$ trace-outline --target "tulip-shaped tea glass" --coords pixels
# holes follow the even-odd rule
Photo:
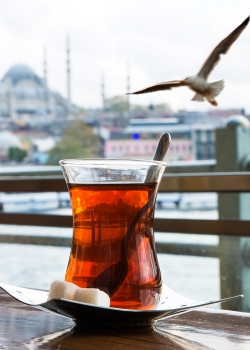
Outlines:
[[[161,275],[155,247],[153,227],[155,204],[158,186],[165,168],[166,163],[159,161],[112,159],[71,159],[59,161],[70,193],[73,215],[73,236],[71,250],[65,280],[73,283],[83,288],[97,288],[107,293],[111,299],[111,307],[142,310],[155,308],[160,298],[162,287]]]

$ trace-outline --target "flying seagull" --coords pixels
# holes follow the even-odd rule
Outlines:
[[[166,82],[159,83],[155,85],[150,86],[141,90],[136,91],[130,94],[140,94],[158,91],[163,90],[170,90],[176,87],[186,86],[195,92],[195,94],[191,101],[204,102],[205,99],[214,106],[217,106],[218,104],[215,99],[216,95],[217,97],[224,88],[224,80],[222,80],[211,83],[207,81],[208,76],[220,60],[220,55],[226,54],[231,46],[237,39],[248,24],[250,16],[243,21],[243,22],[215,47],[211,53],[205,61],[197,74],[186,78],[183,80],[177,80]]]

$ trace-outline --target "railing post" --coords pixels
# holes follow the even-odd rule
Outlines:
[[[250,312],[250,239],[243,237],[220,237],[219,241],[220,263],[220,272],[221,298],[240,294],[244,294],[244,298],[237,299],[234,301],[230,301],[230,305],[222,302],[221,307],[225,309]],[[216,130],[216,161],[217,159],[216,171],[221,172],[231,172],[244,170],[241,166],[243,160],[246,155],[250,153],[250,128],[239,125],[229,126],[225,128]],[[220,219],[229,219],[250,220],[250,194],[246,193],[226,193],[218,195],[218,210]]]

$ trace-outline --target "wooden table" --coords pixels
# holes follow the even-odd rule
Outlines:
[[[72,320],[62,316],[27,306],[7,295],[4,291],[0,290],[0,349],[72,349],[104,349],[114,350],[161,349],[180,349],[191,350],[202,349],[235,350],[240,349],[245,350],[250,349],[250,314],[246,313],[220,311],[215,309],[200,309],[196,311],[192,311],[157,322],[154,327],[147,327],[127,329],[79,329],[75,328]]]

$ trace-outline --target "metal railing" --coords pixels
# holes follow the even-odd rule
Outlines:
[[[164,174],[159,188],[159,192],[210,192],[227,193],[250,192],[250,173],[216,173],[186,174]],[[155,232],[185,233],[222,235],[245,236],[250,236],[250,221],[242,220],[220,220],[168,219],[156,218],[154,225]],[[39,177],[37,176],[4,176],[0,177],[0,192],[63,192],[68,191],[63,176],[56,175]],[[0,213],[0,223],[4,224],[25,225],[32,225],[56,227],[72,227],[72,218],[70,215],[66,216],[44,214],[22,213]]]

